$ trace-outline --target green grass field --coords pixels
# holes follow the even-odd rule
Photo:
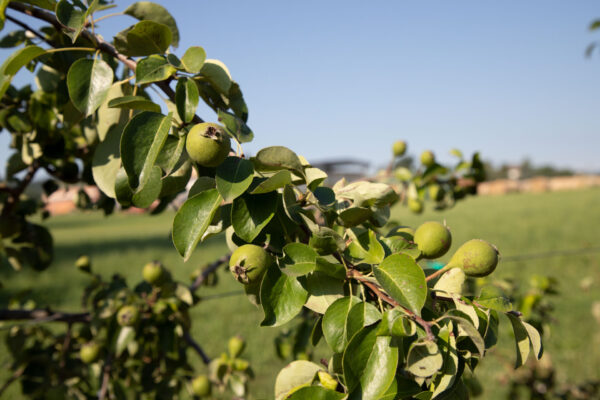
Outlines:
[[[147,260],[158,259],[169,267],[176,278],[187,282],[191,271],[221,256],[227,249],[222,238],[214,238],[199,246],[194,255],[187,263],[183,263],[171,243],[169,233],[173,213],[153,217],[142,215],[116,215],[106,218],[98,213],[52,217],[47,223],[54,235],[56,255],[55,263],[45,272],[21,271],[0,271],[4,289],[0,290],[0,306],[5,306],[7,298],[21,290],[33,286],[33,297],[39,305],[48,305],[61,310],[76,311],[80,302],[81,290],[89,278],[75,270],[73,263],[81,253],[91,255],[95,271],[105,276],[119,272],[132,284],[141,279],[141,268]],[[446,220],[453,233],[453,250],[469,238],[479,237],[496,244],[503,256],[510,256],[558,250],[598,246],[600,235],[600,189],[543,194],[518,194],[499,197],[469,198],[444,213],[429,212],[416,216],[401,208],[394,209],[393,218],[406,225],[416,225],[426,220]],[[600,251],[582,254],[500,263],[495,276],[527,280],[533,274],[551,275],[559,279],[560,296],[555,298],[557,322],[543,344],[557,365],[559,381],[579,381],[598,377],[600,369],[600,327],[591,315],[591,303],[600,300]],[[250,387],[254,398],[271,398],[276,373],[284,365],[275,355],[273,341],[278,329],[258,327],[262,314],[241,295],[240,286],[226,273],[221,273],[219,286],[212,288],[201,288],[199,292],[206,300],[192,310],[193,335],[212,356],[218,356],[225,348],[227,338],[239,332],[248,340],[248,357],[252,361],[256,376]],[[495,356],[478,368],[479,376],[487,380],[485,399],[502,399],[504,390],[498,379],[504,368]],[[496,353],[514,358],[513,343],[508,330],[504,329]],[[3,342],[0,346],[0,381],[5,381],[6,353]],[[594,281],[587,291],[580,289],[580,281],[587,277]],[[13,385],[4,398],[18,398],[18,384]],[[199,370],[204,368],[198,358],[192,355]],[[507,329],[508,322],[503,319],[502,326]]]

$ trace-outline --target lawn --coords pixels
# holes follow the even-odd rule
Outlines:
[[[498,197],[470,198],[441,213],[432,211],[416,216],[401,208],[394,209],[393,218],[407,225],[415,225],[427,220],[445,220],[453,232],[453,250],[469,238],[479,237],[495,243],[507,260],[500,263],[496,276],[527,280],[533,274],[551,275],[559,278],[561,294],[555,300],[557,322],[543,344],[557,366],[559,381],[578,381],[595,378],[600,370],[600,327],[591,315],[591,303],[600,300],[600,251],[516,261],[509,260],[511,256],[598,246],[600,235],[600,189],[539,194],[517,194]],[[156,216],[118,214],[107,218],[95,212],[50,218],[47,223],[54,235],[56,250],[56,262],[45,272],[19,271],[0,271],[0,278],[5,288],[0,291],[0,306],[5,306],[7,297],[34,284],[33,297],[39,305],[50,305],[60,310],[77,311],[82,289],[89,277],[75,270],[73,263],[80,254],[90,254],[96,271],[106,276],[117,272],[125,276],[131,285],[141,280],[141,270],[145,262],[156,258],[169,267],[176,278],[188,282],[191,271],[221,256],[227,249],[222,238],[214,238],[199,247],[188,263],[183,263],[171,243],[169,233],[173,213]],[[270,398],[276,373],[284,365],[274,354],[273,339],[278,332],[277,328],[258,328],[262,313],[243,297],[239,285],[225,273],[221,273],[219,286],[212,288],[201,288],[199,293],[206,300],[192,311],[193,335],[213,357],[225,350],[226,339],[239,332],[248,340],[248,356],[252,361],[256,376],[250,387],[255,399]],[[502,399],[503,387],[497,380],[504,367],[493,357],[478,370],[480,376],[490,379],[484,399]],[[496,353],[514,357],[510,333],[504,331]],[[16,384],[5,394],[5,398],[19,398]],[[580,281],[591,277],[592,285],[587,291],[580,288]],[[2,342],[0,346],[0,367],[7,362]],[[203,368],[199,359],[194,358],[199,370]],[[7,375],[0,371],[0,381]]]

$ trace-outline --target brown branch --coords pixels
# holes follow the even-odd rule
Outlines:
[[[74,313],[56,312],[49,309],[19,310],[0,309],[0,321],[29,320],[35,322],[65,322],[70,324],[75,323],[88,323],[91,321],[91,317],[89,313]]]
[[[24,365],[14,372],[12,376],[8,379],[7,380],[0,389],[0,397],[4,393],[9,386],[15,381],[19,379],[24,372],[26,367],[26,365]]]
[[[37,37],[42,40],[49,45],[53,47],[57,47],[57,45],[53,42],[48,39],[40,33],[26,24],[7,14],[6,19],[20,26]]]
[[[434,336],[431,329],[431,323],[425,320],[407,308],[403,306],[381,291],[381,290],[377,285],[370,281],[356,269],[350,269],[346,272],[348,277],[359,281],[369,288],[375,295],[389,304],[395,307],[401,308],[405,312],[407,313],[409,317],[423,327],[429,340],[434,340]]]
[[[80,32],[82,36],[93,44],[95,48],[109,55],[122,63],[131,70],[136,71],[137,62],[118,52],[114,46],[98,36],[85,29]],[[56,18],[54,14],[41,9],[16,2],[10,2],[8,7],[12,9],[38,19],[42,20],[51,24],[59,31],[72,29],[61,24]],[[175,102],[175,93],[170,86],[171,78],[155,83],[171,101]],[[199,123],[204,122],[199,116],[195,115],[192,122]]]
[[[206,365],[210,364],[211,360],[207,355],[199,344],[193,339],[189,333],[189,331],[185,331],[184,334],[184,338],[190,347],[191,347],[198,353],[202,360]]]
[[[194,281],[190,287],[190,290],[193,292],[197,290],[209,276],[212,273],[221,265],[228,262],[231,256],[231,253],[225,255],[213,262],[207,265],[198,276]]]
[[[103,368],[102,384],[98,392],[98,400],[104,400],[108,392],[108,386],[110,379],[111,363],[112,365],[111,355],[109,354],[106,359]]]
[[[33,164],[28,167],[28,172],[15,188],[10,188],[5,186],[3,191],[9,192],[10,196],[7,200],[2,211],[2,215],[9,215],[18,203],[20,197],[27,187],[30,184],[39,168],[39,165],[36,160]]]

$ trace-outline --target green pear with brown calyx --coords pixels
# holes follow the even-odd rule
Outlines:
[[[263,248],[259,246],[251,244],[247,244],[238,248],[233,252],[229,262],[230,270],[234,277],[240,282],[246,285],[259,281],[273,261],[271,255]]]
[[[198,164],[205,167],[215,167],[221,164],[229,154],[230,150],[230,139],[224,128],[217,124],[204,122],[194,125],[189,132],[186,139],[186,150],[190,158]]]
[[[452,239],[450,232],[447,227],[440,223],[435,221],[430,221],[424,223],[417,228],[414,235],[414,240],[422,254],[423,258],[429,259],[433,259],[441,257],[447,252],[451,245]]]
[[[495,269],[499,260],[499,253],[495,246],[481,239],[472,239],[463,244],[454,254],[449,262],[444,268],[446,270],[452,268],[461,268],[467,276],[474,277],[483,277],[492,273]]]

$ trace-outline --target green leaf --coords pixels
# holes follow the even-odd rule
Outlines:
[[[265,193],[267,194],[253,195],[246,194],[236,198],[233,202],[231,218],[235,233],[243,240],[250,243],[255,239],[274,216],[277,207],[277,203],[279,195],[275,192]]]
[[[253,194],[259,194],[271,192],[284,187],[292,182],[292,178],[291,173],[287,170],[280,170],[271,176],[267,178],[258,184],[250,193]]]
[[[98,137],[100,141],[104,141],[108,131],[116,125],[121,132],[126,124],[129,120],[129,112],[121,109],[109,108],[108,104],[110,100],[128,95],[130,85],[116,83],[111,86],[106,98],[108,101],[106,101],[99,107],[96,127],[98,132]],[[84,115],[78,114],[82,117]]]
[[[288,322],[296,316],[302,309],[308,297],[308,293],[302,286],[295,277],[291,277],[282,273],[276,265],[272,265],[267,271],[262,283],[260,290],[260,295],[261,303],[265,316],[260,326],[279,326]]]
[[[164,56],[155,54],[152,54],[137,63],[135,74],[136,74],[136,82],[138,85],[161,81],[168,79],[172,75],[176,72],[176,68],[170,64]]]
[[[115,344],[115,353],[118,358],[127,347],[135,338],[136,331],[134,327],[126,326],[120,327],[120,331]]]
[[[364,181],[357,182],[354,182],[336,190],[336,197],[341,198],[345,198],[353,200],[355,206],[368,207],[373,206],[379,208],[390,204],[397,200],[398,196],[391,186],[381,183],[376,183]]]
[[[328,308],[323,317],[322,324],[323,335],[324,335],[326,341],[332,350],[337,353],[342,353],[347,344],[351,338],[348,331],[348,320],[350,312],[354,305],[358,304],[361,301],[357,298],[348,296],[337,300]]]
[[[179,78],[176,88],[175,99],[178,113],[182,121],[188,123],[192,121],[195,115],[199,100],[199,94],[197,86],[191,78]]]
[[[373,212],[370,208],[360,207],[351,207],[344,210],[339,213],[339,217],[343,226],[346,227],[354,227],[363,223],[366,221],[372,216]]]
[[[67,76],[67,85],[70,99],[78,110],[86,116],[91,115],[105,100],[111,87],[113,80],[113,71],[109,65],[100,58],[92,59],[80,59],[74,62],[69,69]]]
[[[539,360],[542,356],[543,352],[543,346],[540,334],[535,327],[524,321],[522,321],[523,326],[526,328],[535,357]]]
[[[228,95],[230,89],[232,84],[232,79],[229,71],[225,64],[218,60],[211,59],[207,59],[202,66],[200,73],[200,75],[206,79],[211,85],[214,88],[223,95]]]
[[[382,317],[382,322],[379,324],[378,335],[394,336],[401,337],[405,336],[409,337],[415,335],[417,331],[415,323],[409,319],[407,314],[396,308],[385,311]]]
[[[216,172],[216,184],[219,192],[225,201],[230,201],[238,197],[243,194],[252,182],[254,171],[252,163],[248,160],[237,157],[227,157],[224,162],[217,167]]]
[[[344,288],[343,281],[337,278],[334,278],[327,274],[319,271],[316,271],[306,276],[304,286],[309,294],[305,307],[319,314],[324,314],[329,307],[337,300],[344,296]]]
[[[416,376],[425,378],[433,375],[442,367],[443,361],[443,357],[436,343],[426,339],[419,339],[411,344],[407,357],[407,365],[406,370]]]
[[[97,145],[92,161],[92,173],[96,184],[101,191],[109,197],[116,198],[115,187],[117,172],[121,166],[120,151],[121,130],[115,124],[108,132],[104,140]]]
[[[348,315],[347,322],[347,335],[350,339],[358,332],[364,328],[380,321],[382,316],[379,310],[373,305],[363,301],[353,306]]]
[[[390,296],[400,304],[408,308],[419,315],[421,310],[425,303],[427,295],[427,286],[423,270],[419,266],[412,257],[404,254],[392,254],[384,259],[380,266],[373,268],[376,278],[379,283]]]
[[[477,303],[484,307],[485,307],[502,312],[511,311],[513,308],[512,304],[507,296],[503,293],[501,289],[496,286],[490,285],[486,285],[481,289],[481,293],[477,299]]]
[[[299,243],[289,243],[283,247],[283,252],[284,256],[280,261],[280,265],[284,273],[290,276],[303,276],[315,270],[316,266],[317,253],[312,248],[305,244]]]
[[[360,235],[351,242],[347,249],[349,255],[353,258],[368,264],[378,264],[383,261],[385,254],[383,247],[377,239],[376,235],[372,230],[368,230]]]
[[[393,381],[398,363],[398,348],[393,344],[391,336],[377,336],[377,326],[375,325],[363,329],[354,336],[344,351],[343,360],[343,371],[349,394],[349,399],[372,400],[378,400],[386,391]]]
[[[0,29],[1,31],[4,27],[5,21],[5,10],[10,0],[0,0]]]
[[[172,38],[171,43],[174,47],[178,47],[180,38],[179,31],[174,18],[168,11],[167,9],[160,5],[149,1],[141,1],[133,4],[126,9],[123,13],[133,17],[139,20],[148,20],[160,23],[165,25],[170,29]]]
[[[121,97],[115,98],[108,102],[108,108],[132,109],[136,110],[149,111],[157,113],[161,113],[161,107],[157,104],[150,100],[144,97],[140,96],[125,96]]]
[[[185,285],[180,283],[177,283],[175,291],[175,296],[184,303],[188,305],[188,306],[192,306],[193,304],[193,297],[192,293],[189,288]]]
[[[147,20],[140,22],[115,36],[114,44],[118,51],[128,56],[134,57],[143,56],[148,56],[154,54],[164,54],[171,43],[172,39],[172,33],[168,26],[154,21]]]
[[[31,46],[27,46],[12,53],[4,62],[0,68],[1,85],[0,86],[0,97],[2,97],[8,88],[14,75],[24,66],[40,55],[45,54],[46,51],[40,47],[32,45]]]
[[[451,294],[462,294],[463,288],[466,278],[464,271],[460,268],[453,268],[442,274],[442,275],[436,283],[433,289],[437,291],[440,291]]]
[[[378,400],[389,400],[412,399],[414,395],[415,395],[423,391],[418,384],[414,380],[404,377],[400,375],[397,375],[392,383],[388,388],[385,394]]]
[[[187,261],[208,227],[221,203],[222,199],[216,189],[211,189],[202,192],[188,199],[181,207],[178,211],[173,221],[172,236],[173,242],[180,255]]]
[[[115,182],[115,190],[114,188],[116,198],[119,203],[124,206],[130,206],[133,195],[133,191],[129,185],[127,174],[121,166],[118,171],[116,175]]]
[[[344,399],[346,395],[342,393],[331,390],[325,389],[324,387],[316,386],[307,386],[309,387],[304,387],[295,392],[290,396],[285,399],[290,400],[339,400]]]
[[[310,190],[313,190],[323,182],[328,176],[325,172],[318,168],[310,167],[306,167],[304,170],[306,177],[307,186],[308,186]]]
[[[26,41],[26,37],[25,30],[17,30],[9,33],[0,39],[0,48],[8,48],[15,47]],[[2,0],[5,7],[10,0]],[[2,2],[0,6],[1,7]]]
[[[453,386],[456,379],[459,368],[459,361],[457,349],[456,339],[452,334],[452,324],[450,324],[441,329],[438,334],[438,342],[440,344],[444,359],[441,374],[436,378],[435,387],[432,398],[436,398]]]
[[[57,2],[54,0],[17,0],[18,2],[23,3],[29,4],[54,12]]]
[[[193,46],[188,48],[181,59],[181,63],[186,71],[193,74],[198,74],[201,70],[204,63],[206,59],[206,52],[202,47],[198,46]]]
[[[65,33],[70,37],[74,44],[76,40],[83,28],[88,15],[87,11],[81,2],[75,2],[76,7],[67,0],[60,0],[57,4],[55,13],[58,21],[67,28]]]
[[[227,132],[233,137],[240,143],[244,143],[253,141],[254,135],[252,130],[248,127],[244,121],[236,116],[228,112],[219,109],[218,112],[219,121],[223,124]]]
[[[516,352],[517,356],[515,364],[515,369],[525,364],[530,351],[530,343],[529,336],[528,332],[520,318],[509,313],[505,314],[507,315],[512,325],[514,333],[516,346]]]
[[[123,166],[129,178],[129,183],[132,188],[143,188],[149,178],[149,174],[157,159],[158,155],[166,140],[171,124],[172,114],[165,116],[159,113],[145,111],[133,117],[125,127],[121,139],[121,157]]]
[[[440,320],[444,320],[447,319],[451,320],[457,324],[459,328],[459,336],[468,338],[472,341],[476,348],[480,356],[483,357],[485,350],[485,343],[479,332],[470,320],[461,316],[458,316],[450,314],[446,314],[441,317]],[[460,315],[464,315],[468,317],[466,314],[458,312]],[[455,310],[450,312],[456,312]]]
[[[162,171],[160,167],[156,165],[154,165],[151,170],[146,184],[135,192],[132,197],[132,202],[136,207],[141,208],[146,208],[150,206],[159,196],[161,192],[162,188],[162,183],[161,179],[162,175]]]
[[[262,168],[269,170],[277,170],[286,169],[297,173],[302,177],[304,174],[301,162],[297,155],[291,150],[282,146],[272,146],[260,150],[254,158],[260,166]]]
[[[276,379],[275,386],[275,400],[284,400],[292,391],[301,387],[310,385],[314,379],[318,371],[323,370],[323,367],[311,362],[302,360],[293,361],[280,371]]]

